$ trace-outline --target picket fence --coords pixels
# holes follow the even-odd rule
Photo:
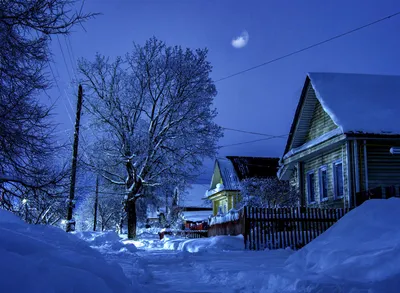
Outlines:
[[[299,249],[307,244],[331,227],[337,221],[346,214],[350,210],[345,208],[337,209],[307,208],[303,207],[291,208],[264,208],[244,207],[241,211],[237,220],[215,224],[210,226],[208,232],[208,236],[225,235],[243,235],[245,248],[251,250],[278,249],[290,248],[295,250]]]

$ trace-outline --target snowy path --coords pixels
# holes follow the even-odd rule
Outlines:
[[[140,250],[134,254],[106,254],[107,260],[116,262],[123,268],[125,273],[134,283],[139,283],[146,292],[176,292],[180,293],[193,292],[203,293],[210,292],[228,293],[233,292],[259,292],[268,285],[268,279],[271,274],[278,274],[291,251],[273,251],[261,252],[239,251],[212,253],[192,253],[169,250]]]

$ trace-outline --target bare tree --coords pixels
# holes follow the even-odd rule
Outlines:
[[[96,231],[115,230],[119,223],[121,215],[121,195],[108,187],[99,187],[99,192],[97,200],[97,216],[95,217],[94,205],[96,200],[96,196],[94,191],[87,193],[85,192],[80,194],[77,206],[75,213],[78,220],[77,229],[84,231],[93,230],[94,222],[97,226]]]
[[[57,171],[51,165],[59,160],[55,155],[59,152],[52,135],[55,126],[50,119],[50,108],[39,102],[37,96],[51,86],[46,71],[49,61],[49,45],[52,35],[63,34],[68,34],[74,26],[90,18],[94,14],[83,14],[82,10],[74,11],[75,0],[8,0],[0,2],[0,132],[0,186],[3,198],[8,199],[2,203],[6,209],[8,204],[14,205],[13,197],[17,197],[17,201],[28,195],[40,193],[54,197],[60,191],[55,189],[55,185],[61,182],[66,174],[63,169]],[[49,158],[56,160],[51,163]]]
[[[246,179],[241,182],[241,197],[242,199],[239,205],[242,206],[246,205],[248,206],[268,208],[289,207],[298,206],[299,198],[297,191],[291,187],[289,181],[281,181],[275,177],[271,177],[269,178],[250,178]]]
[[[135,44],[132,51],[123,58],[118,58],[112,63],[108,58],[98,55],[93,62],[82,60],[79,64],[79,70],[83,77],[82,83],[86,86],[86,109],[93,117],[97,133],[100,133],[97,153],[103,161],[102,176],[114,184],[124,186],[126,191],[125,203],[128,225],[128,238],[136,237],[136,203],[138,199],[145,196],[144,189],[150,186],[158,186],[171,179],[186,179],[195,175],[201,166],[203,157],[212,157],[216,151],[216,144],[222,130],[212,121],[217,112],[211,108],[216,89],[210,77],[211,66],[207,59],[207,50],[185,50],[180,47],[170,47],[153,37],[142,46]]]

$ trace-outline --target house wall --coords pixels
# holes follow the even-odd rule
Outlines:
[[[211,198],[213,205],[213,216],[217,215],[218,211],[218,209],[221,205],[223,212],[226,205],[227,209],[226,212],[235,207],[236,204],[239,200],[239,193],[235,191],[231,191],[227,190],[228,191],[223,191],[219,192],[217,196],[211,197]]]
[[[318,100],[315,104],[314,112],[313,112],[308,132],[306,136],[305,142],[312,140],[334,129],[338,127],[337,126],[330,117],[323,109],[323,108]],[[315,92],[311,87],[308,94],[309,98],[316,99]]]
[[[219,169],[217,165],[215,165],[215,167],[212,178],[211,189],[215,189],[217,184],[220,183],[222,184],[223,183],[222,181],[222,177]]]
[[[328,152],[322,153],[313,158],[302,163],[302,187],[303,201],[307,206],[314,207],[318,206],[323,207],[335,207],[339,208],[344,206],[346,197],[348,190],[347,165],[347,158],[345,144],[343,144]],[[343,174],[344,196],[342,199],[334,199],[333,168],[333,163],[338,160],[341,160],[343,165]],[[321,201],[320,193],[319,168],[326,165],[327,169],[328,199],[324,201]],[[307,175],[310,171],[314,171],[315,184],[314,188],[315,192],[315,204],[309,204],[308,199],[308,188]]]
[[[390,148],[394,146],[400,147],[400,140],[390,140],[392,141],[384,140],[367,140],[367,153],[368,175],[369,189],[381,186],[400,185],[400,155],[392,155],[390,152]]]

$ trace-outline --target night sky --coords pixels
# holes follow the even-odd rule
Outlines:
[[[370,1],[364,0],[338,0],[332,1],[310,0],[273,1],[193,0],[170,1],[86,0],[83,11],[98,12],[103,14],[83,25],[85,30],[77,26],[68,38],[62,36],[53,39],[52,47],[54,62],[50,76],[55,79],[53,88],[47,92],[51,100],[56,102],[54,119],[59,125],[59,135],[72,138],[76,88],[70,86],[77,57],[93,59],[96,51],[113,58],[131,50],[133,41],[142,44],[153,35],[171,45],[180,45],[184,47],[209,49],[209,58],[214,68],[212,77],[217,80],[237,72],[289,53],[394,13],[400,10],[399,0]],[[288,133],[304,81],[307,72],[345,72],[400,75],[400,15],[370,27],[320,46],[246,73],[216,83],[218,94],[214,101],[219,114],[215,122],[224,127],[273,135],[282,135]],[[276,138],[257,142],[221,148],[219,155],[268,156],[282,156],[286,138]],[[261,139],[266,137],[225,130],[225,138],[219,141],[221,146]],[[199,179],[200,184],[211,182],[212,162],[205,162],[205,172]],[[239,42],[239,48],[232,46],[232,39],[248,31],[249,40],[246,46]]]

